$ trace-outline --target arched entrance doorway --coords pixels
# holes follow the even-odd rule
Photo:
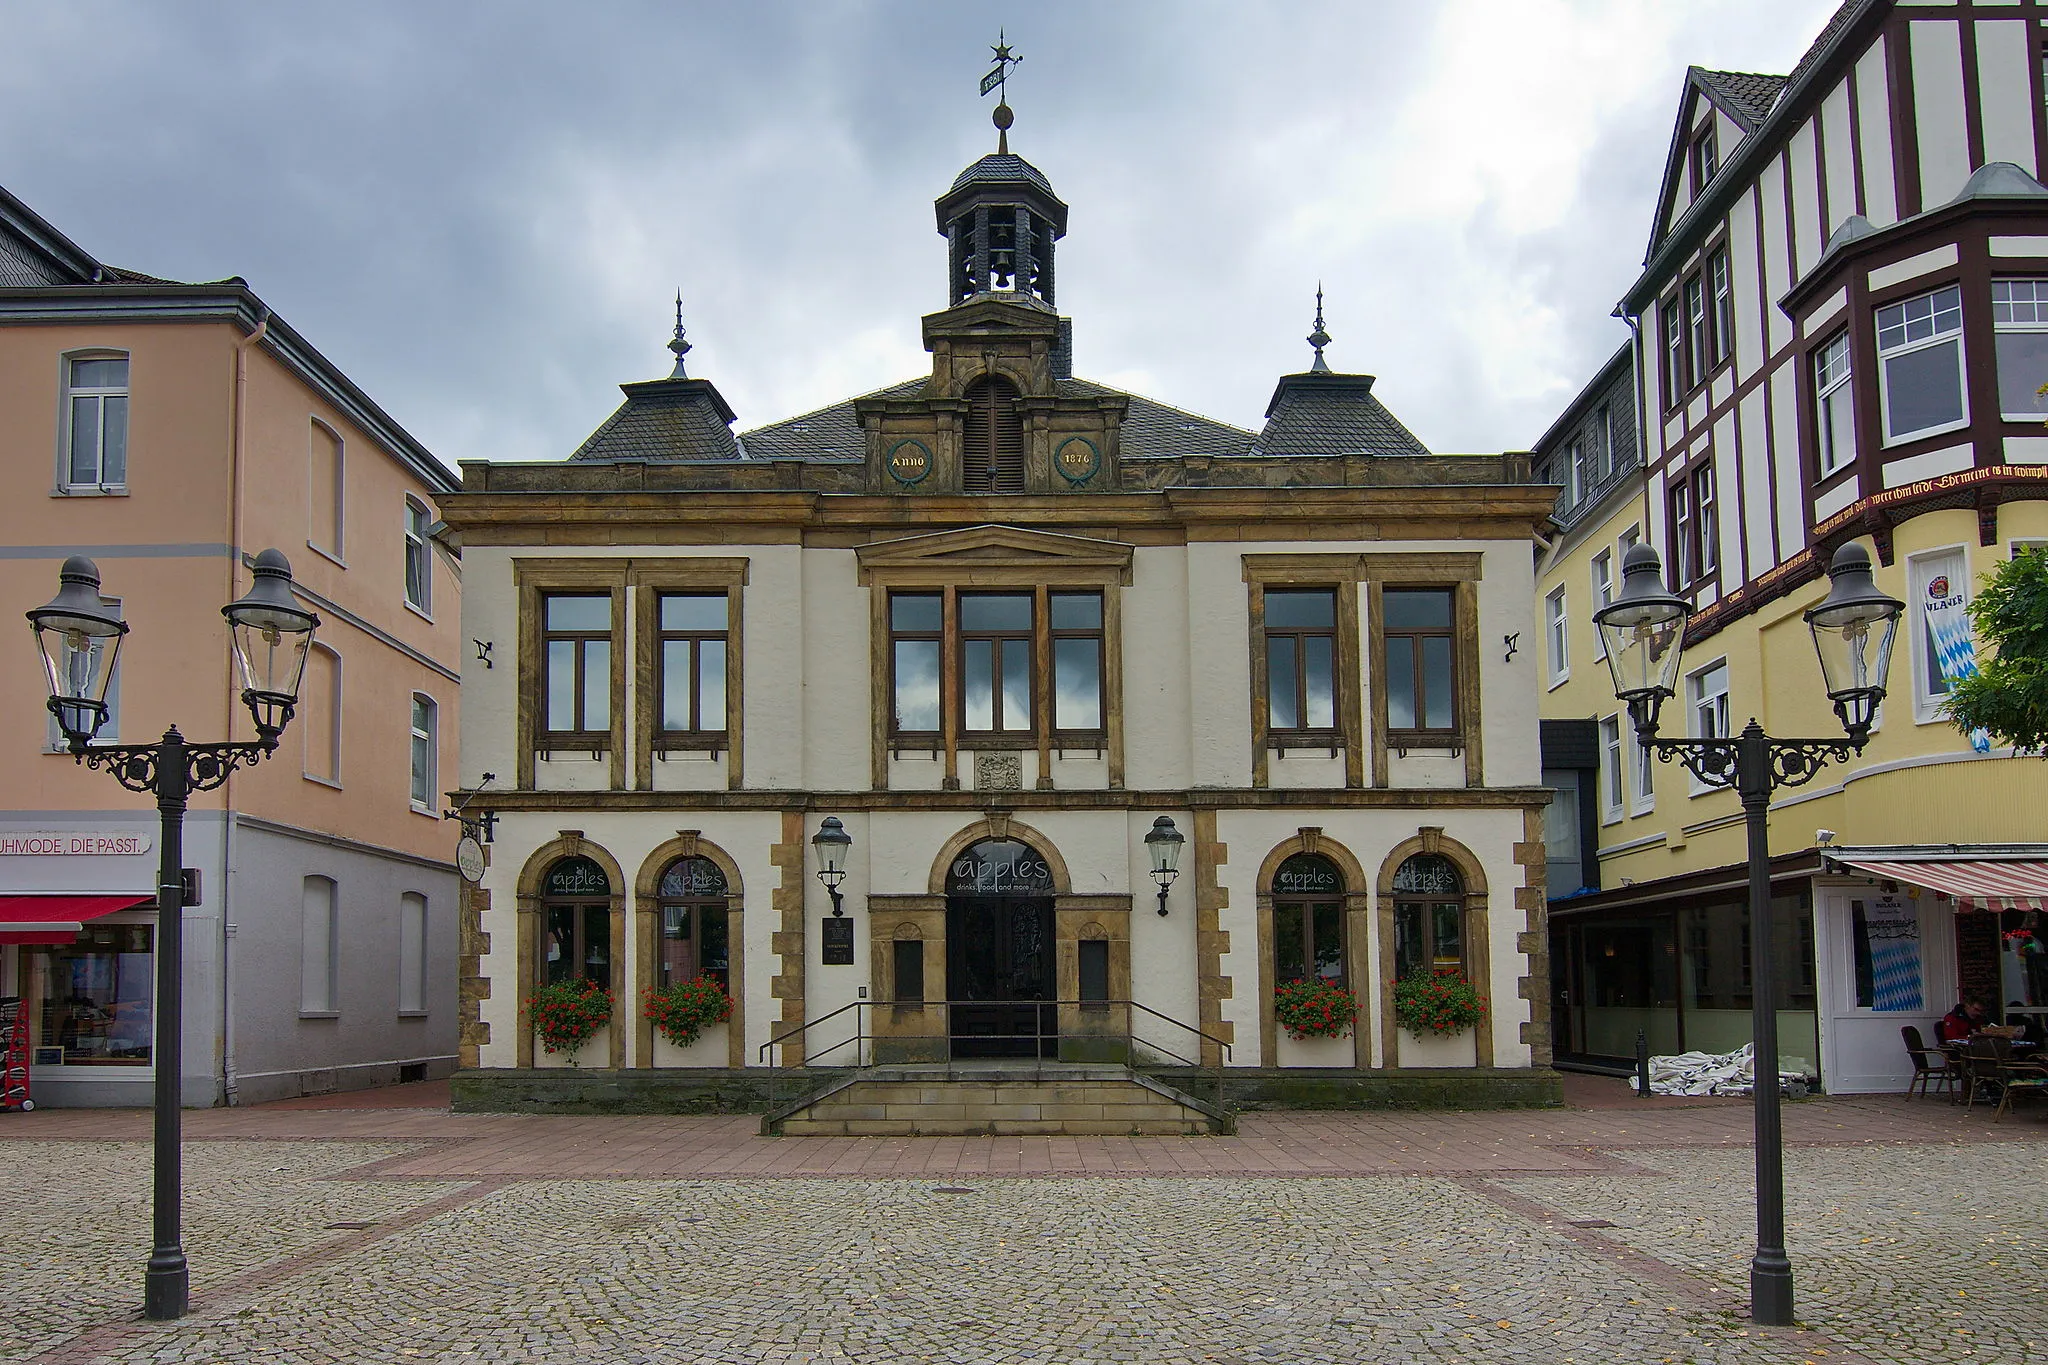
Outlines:
[[[970,845],[951,861],[946,880],[947,994],[950,1018],[951,1052],[954,1057],[1044,1057],[1058,1055],[1053,884],[1049,862],[1028,844],[1013,839],[986,839]]]

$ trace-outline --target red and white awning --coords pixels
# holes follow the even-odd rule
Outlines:
[[[1988,911],[2011,910],[2048,910],[2048,860],[1951,860],[1866,858],[1841,858],[1842,864],[1875,877],[1893,880],[1918,890],[1953,899],[1959,909]]]
[[[0,944],[29,945],[59,945],[71,943],[86,921],[154,902],[154,895],[128,893],[109,895],[0,895]]]

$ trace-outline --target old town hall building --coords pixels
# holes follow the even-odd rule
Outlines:
[[[458,1104],[734,1102],[770,1068],[1024,1056],[1225,1068],[1226,1094],[1285,1103],[1306,1068],[1361,1103],[1450,1086],[1475,1100],[1539,1101],[1551,1092],[1535,659],[1527,641],[1533,538],[1555,499],[1520,454],[1433,455],[1381,403],[1369,375],[1332,372],[1319,315],[1311,369],[1279,378],[1260,430],[1233,427],[1074,376],[1072,324],[1055,309],[1055,260],[1070,214],[1044,174],[1005,148],[970,165],[935,203],[945,267],[944,307],[921,320],[929,374],[745,432],[711,379],[686,375],[681,325],[671,377],[623,385],[625,403],[561,463],[464,463],[462,491],[441,506],[466,556],[462,801],[495,819],[487,869],[469,895],[462,938],[463,1064]],[[1393,981],[1430,968],[1465,975],[1487,1004],[1477,1029],[1422,1038],[1396,1024]],[[540,1046],[525,1003],[539,986],[584,976],[616,1000],[610,1026],[568,1056]],[[679,1048],[644,1016],[647,991],[704,975],[730,991],[732,1016]],[[1348,1037],[1296,1037],[1276,1023],[1275,987],[1300,979],[1346,986],[1360,1005]],[[1153,856],[1177,836],[1178,865],[1155,876]]]

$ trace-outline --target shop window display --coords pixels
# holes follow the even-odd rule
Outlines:
[[[153,931],[149,925],[88,925],[72,944],[32,949],[24,953],[37,1059],[45,1064],[146,1066],[150,1063],[153,1028]]]

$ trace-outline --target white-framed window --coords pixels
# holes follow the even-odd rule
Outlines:
[[[90,641],[82,650],[66,644],[64,663],[67,678],[73,679],[74,695],[80,694],[97,673],[100,659],[108,642],[103,638]],[[103,698],[108,711],[105,720],[90,742],[93,746],[119,743],[121,664],[118,655]],[[46,712],[46,752],[68,752],[68,745],[56,716]],[[122,599],[103,596],[103,601],[118,615]]]
[[[344,537],[346,504],[345,449],[341,434],[315,417],[310,424],[308,468],[309,498],[308,546],[336,562],[343,562],[345,557]]]
[[[1600,783],[1603,824],[1616,823],[1623,818],[1625,802],[1624,762],[1621,718],[1618,714],[1599,719],[1598,726],[1600,745]]]
[[[432,561],[429,534],[432,518],[424,504],[409,495],[405,501],[405,538],[404,587],[406,604],[424,614],[431,610],[432,581]]]
[[[1825,479],[1850,463],[1855,457],[1855,437],[1849,337],[1845,328],[1824,344],[1814,354],[1814,375],[1818,433],[1819,473]]]
[[[408,892],[401,895],[399,909],[398,1012],[402,1015],[422,1015],[428,1012],[427,995],[428,901],[421,893]]]
[[[1545,610],[1550,681],[1553,686],[1564,682],[1569,676],[1567,601],[1565,587],[1561,585],[1547,596]]]
[[[1698,544],[1696,558],[1699,575],[1703,577],[1715,573],[1718,567],[1718,509],[1713,465],[1710,461],[1702,466],[1694,476],[1694,512]]]
[[[129,422],[129,356],[122,352],[91,352],[64,357],[64,401],[58,490],[67,493],[125,492]]]
[[[1713,362],[1717,366],[1728,358],[1733,343],[1733,319],[1732,286],[1729,256],[1726,247],[1714,251],[1709,260],[1708,273],[1713,312],[1713,331],[1712,346]]]
[[[1692,716],[1692,735],[1696,738],[1724,738],[1730,736],[1729,715],[1728,670],[1724,659],[1689,675],[1687,684]]]
[[[1730,733],[1727,661],[1723,660],[1688,675],[1687,681],[1687,698],[1690,710],[1692,737],[1701,739],[1726,738]],[[1696,796],[1708,791],[1718,789],[1694,780],[1691,793]]]
[[[1604,549],[1592,557],[1590,564],[1591,586],[1589,618],[1614,600],[1614,550]],[[1596,660],[1605,659],[1604,641],[1597,627],[1593,631],[1593,655]]]
[[[309,650],[302,683],[297,722],[304,746],[303,775],[310,780],[337,787],[341,785],[343,690],[342,656],[330,646],[316,640]]]
[[[434,816],[437,758],[437,706],[432,698],[422,693],[413,693],[410,700],[410,799],[413,810]]]
[[[1631,812],[1638,816],[1652,813],[1655,805],[1654,774],[1655,758],[1653,751],[1631,735],[1631,747],[1634,756]]]
[[[316,875],[304,877],[302,891],[301,1014],[329,1016],[338,1012],[338,937],[337,888],[334,879]]]
[[[1641,541],[1640,526],[1632,526],[1618,536],[1618,547],[1617,564],[1624,568],[1628,551]]]
[[[1922,724],[1944,721],[1949,687],[1949,671],[1963,651],[1974,649],[1966,610],[1971,596],[1966,551],[1959,546],[1910,557],[1908,565],[1909,600],[1905,625],[1911,642],[1915,722]]]
[[[2038,392],[2048,381],[2048,278],[1994,280],[1991,285],[2001,417],[2009,421],[2040,422],[2048,409],[2048,400]]]
[[[1602,483],[1612,471],[1614,454],[1612,414],[1609,407],[1603,403],[1597,410],[1595,424],[1594,484]]]
[[[1955,429],[1968,423],[1963,374],[1962,315],[1959,286],[1949,286],[1876,310],[1883,437],[1887,444]]]

